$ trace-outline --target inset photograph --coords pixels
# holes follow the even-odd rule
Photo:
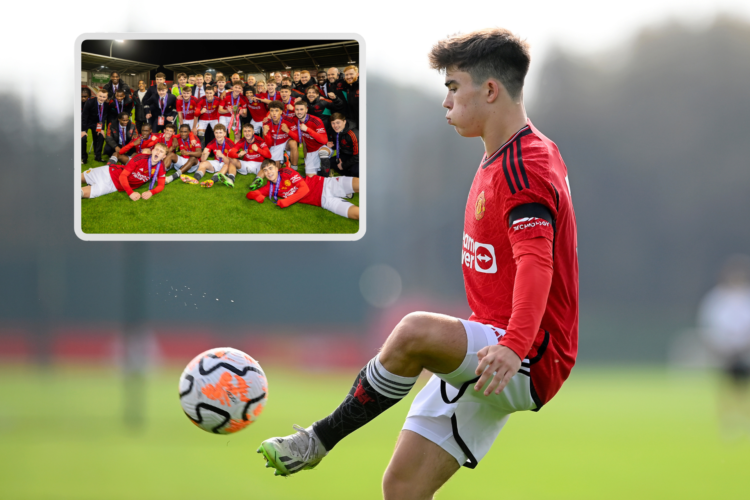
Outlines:
[[[208,39],[183,38],[178,35],[143,35],[143,39],[107,34],[108,40],[96,35],[82,35],[76,43],[77,69],[81,74],[81,113],[76,118],[76,154],[75,231],[82,240],[358,240],[364,233],[364,105],[360,103],[360,85],[364,84],[363,45],[357,35],[326,35],[326,39],[292,38],[237,39],[206,35]]]

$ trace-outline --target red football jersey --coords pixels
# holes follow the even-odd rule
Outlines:
[[[289,119],[294,125],[290,130],[289,136],[299,142],[304,141],[306,146],[307,154],[315,152],[327,143],[327,133],[324,124],[320,118],[307,114],[304,121],[299,120],[296,116]],[[302,131],[299,127],[303,123],[308,127],[306,131]]]
[[[195,118],[195,114],[199,101],[196,97],[190,97],[189,101],[185,102],[181,96],[177,98],[176,104],[176,108],[178,112],[183,114],[183,122],[191,121]]]
[[[233,100],[237,109],[237,113],[242,109],[248,108],[247,107],[248,102],[245,96],[241,94],[235,98],[232,92],[227,92],[224,96],[221,101],[221,106],[225,108],[229,112],[225,113],[220,113],[220,116],[232,116]]]
[[[198,142],[191,132],[188,139],[189,140],[185,141],[179,135],[174,137],[177,137],[177,149],[182,157],[187,159],[191,157],[185,153],[200,151],[201,146],[199,140]],[[193,141],[197,142],[193,145]]]
[[[567,169],[555,144],[539,132],[530,122],[489,158],[485,156],[476,173],[469,195],[465,212],[462,261],[466,294],[472,313],[470,320],[507,329],[511,315],[516,268],[512,247],[515,242],[537,237],[549,238],[553,244],[554,272],[545,311],[540,328],[534,339],[514,338],[509,333],[499,339],[499,343],[514,350],[529,368],[532,384],[532,394],[539,407],[554,396],[568,376],[575,362],[578,342],[578,271],[576,222],[567,179]],[[521,219],[509,227],[510,211],[518,206],[531,203],[540,204],[547,208],[553,217],[553,226],[541,219]]]
[[[215,158],[220,161],[224,161],[215,156],[216,151],[221,151],[224,155],[228,155],[231,150],[236,145],[229,139],[225,137],[224,142],[220,144],[215,140],[211,141],[206,147],[210,152],[210,154],[214,154]]]
[[[159,133],[154,135],[157,139],[157,143],[161,143],[166,145],[168,149],[172,147],[176,147],[177,143],[177,139],[178,139],[180,135],[174,134],[170,137],[168,143],[165,138],[165,133]]]
[[[283,117],[278,124],[273,123],[269,115],[263,122],[264,126],[269,125],[269,132],[264,136],[264,140],[269,148],[276,145],[284,145],[289,139],[289,133],[282,130],[282,125],[285,124],[290,131],[294,127],[293,123]]]
[[[206,113],[201,113],[199,116],[199,120],[218,120],[219,113],[218,108],[221,101],[219,97],[215,96],[212,101],[208,101],[206,97],[200,99],[196,109],[199,114],[202,109],[206,108]]]
[[[272,156],[266,144],[261,137],[255,135],[252,144],[248,143],[245,138],[237,142],[235,146],[228,154],[231,158],[238,158],[242,161],[255,162],[261,162],[265,159],[270,159]],[[241,157],[238,156],[238,152],[245,150],[245,154]],[[256,145],[258,147],[258,151],[253,151],[252,145]]]
[[[282,97],[278,91],[277,91],[272,94],[269,92],[259,94],[258,97],[263,99],[267,99],[273,101],[282,101]]]
[[[143,149],[147,149],[152,147],[156,144],[158,139],[156,134],[151,134],[147,137],[141,136],[134,137],[133,140],[120,150],[120,154],[125,154],[132,149],[135,149],[135,154],[141,154]]]
[[[247,106],[248,111],[253,121],[258,122],[262,122],[266,116],[268,112],[268,108],[264,102],[253,100],[248,103]]]
[[[151,166],[151,171],[149,171],[149,161],[152,155],[144,154],[137,154],[124,166],[110,166],[109,172],[113,182],[118,191],[125,191],[119,181],[120,174],[124,170],[129,172],[128,179],[128,183],[133,190],[150,181],[154,174],[157,178],[157,182],[159,177],[165,177],[165,170],[163,162]]]
[[[284,108],[282,116],[286,118],[291,118],[289,119],[295,118],[295,114],[294,110],[295,102],[293,95],[288,102],[284,103],[282,99],[282,103],[284,104]],[[291,110],[290,108],[291,105]]]

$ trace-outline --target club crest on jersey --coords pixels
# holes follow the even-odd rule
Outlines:
[[[286,180],[284,183],[285,186],[287,187],[291,186],[291,184],[290,180]]]
[[[486,201],[485,198],[484,191],[482,191],[477,198],[475,208],[475,216],[476,220],[482,220],[485,210]]]
[[[494,246],[490,244],[486,244],[477,242],[464,232],[463,239],[462,264],[469,268],[481,273],[497,273],[497,268]]]

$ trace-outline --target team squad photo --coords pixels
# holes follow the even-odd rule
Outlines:
[[[155,64],[96,55],[95,49],[108,46],[111,53],[116,41],[83,41],[82,46],[81,120],[81,226],[83,233],[230,233],[356,233],[359,229],[360,162],[358,42],[299,41],[294,48],[268,51],[269,41],[241,41],[238,55],[226,54],[227,41],[119,41],[139,45],[144,54],[171,46],[185,48],[199,43],[201,51],[169,50],[172,59]],[[198,54],[211,56],[192,62]]]

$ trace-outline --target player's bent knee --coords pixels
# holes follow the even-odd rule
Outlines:
[[[429,334],[432,322],[432,318],[429,313],[419,312],[413,312],[404,317],[395,328],[388,342],[394,342],[402,352],[410,352],[419,351],[422,344],[429,341]]]

